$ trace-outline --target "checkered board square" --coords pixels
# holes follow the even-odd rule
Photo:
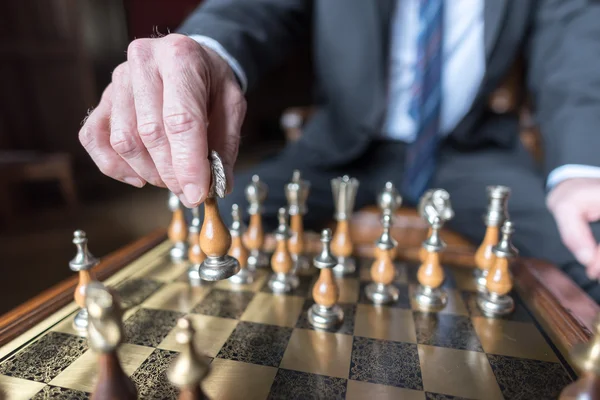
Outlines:
[[[311,275],[300,276],[301,286],[289,295],[274,295],[267,286],[270,270],[260,269],[252,285],[239,286],[223,281],[192,287],[187,283],[185,263],[172,264],[163,250],[151,264],[123,280],[117,287],[127,308],[124,324],[126,340],[119,350],[120,362],[137,386],[140,399],[176,399],[177,391],[167,380],[165,371],[181,350],[173,331],[178,317],[189,315],[197,328],[196,343],[211,361],[211,372],[202,387],[211,399],[503,399],[549,399],[557,397],[561,389],[574,379],[573,373],[519,299],[514,313],[506,318],[492,319],[482,316],[477,307],[474,281],[470,269],[447,268],[444,286],[449,298],[448,306],[439,313],[422,313],[410,298],[416,286],[416,266],[398,262],[395,284],[402,292],[397,302],[386,306],[373,306],[363,294],[369,279],[370,260],[360,260],[356,275],[338,280],[344,322],[333,331],[316,330],[307,321],[307,311],[313,303],[311,289],[318,275],[315,269]],[[12,399],[85,399],[90,397],[96,378],[96,357],[85,341],[72,329],[73,313],[0,360],[0,385]]]

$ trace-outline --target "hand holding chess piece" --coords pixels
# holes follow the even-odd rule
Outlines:
[[[286,220],[287,213],[285,208],[280,208],[278,214],[279,225],[275,233],[275,237],[277,242],[276,248],[271,259],[271,265],[274,272],[273,277],[269,280],[268,284],[271,290],[275,293],[286,293],[290,292],[298,287],[299,283],[298,277],[294,275],[292,258],[288,248],[288,242],[290,235]]]
[[[180,200],[174,193],[169,192],[169,202],[168,200],[169,207],[172,213],[172,218],[168,230],[168,237],[172,244],[172,247],[169,254],[173,262],[180,262],[185,259],[188,248],[186,241],[187,233],[187,229],[184,214]]]
[[[247,263],[249,255],[249,252],[244,243],[242,238],[244,232],[244,228],[241,216],[241,210],[237,204],[233,204],[231,213],[232,217],[232,223],[230,231],[232,236],[232,244],[229,251],[229,255],[237,259],[240,265],[240,271],[228,279],[233,283],[243,285],[252,283],[254,280],[254,275],[255,271],[247,268]]]
[[[269,259],[263,250],[264,240],[264,234],[262,222],[262,205],[266,198],[268,191],[267,186],[260,179],[258,175],[253,175],[251,182],[245,189],[245,194],[249,205],[248,212],[250,216],[250,222],[244,238],[246,246],[250,251],[250,255],[248,261],[248,267],[253,270],[269,266]]]
[[[445,278],[443,269],[440,264],[439,256],[439,252],[445,248],[445,244],[440,237],[439,232],[442,226],[442,221],[439,216],[435,216],[432,221],[431,228],[431,233],[427,239],[423,242],[422,247],[426,252],[425,260],[422,263],[417,273],[417,278],[420,285],[415,289],[414,299],[421,309],[425,311],[436,311],[444,308],[447,302],[447,295],[444,290],[440,288]]]
[[[305,254],[305,246],[303,220],[303,216],[307,211],[306,203],[310,189],[310,183],[302,178],[299,170],[295,170],[292,177],[292,181],[285,186],[285,194],[287,199],[290,218],[290,228],[291,236],[289,240],[289,249],[295,264],[293,269],[298,273],[306,272],[310,270],[310,265]]]
[[[200,235],[201,223],[199,215],[199,207],[193,207],[192,212],[193,217],[188,232],[188,242],[189,246],[188,255],[188,259],[190,263],[188,270],[188,277],[189,281],[192,286],[199,286],[203,283],[200,277],[199,270],[201,263],[206,259],[206,255],[203,252],[200,246]]]
[[[337,224],[331,246],[333,254],[337,257],[338,263],[334,268],[334,274],[341,276],[348,275],[354,273],[356,269],[356,265],[355,261],[352,257],[353,251],[353,243],[350,234],[350,220],[354,207],[355,200],[359,184],[358,180],[347,176],[343,176],[332,180],[331,183],[336,212],[335,217]]]
[[[201,248],[207,258],[200,264],[199,271],[200,279],[208,281],[215,281],[227,279],[239,272],[240,268],[240,264],[235,258],[228,255],[232,240],[229,230],[225,225],[219,213],[217,201],[217,196],[223,198],[226,190],[226,181],[224,169],[222,162],[218,154],[212,150],[210,157],[210,162],[212,175],[210,190],[204,204],[204,219],[199,239]]]
[[[98,264],[98,260],[89,252],[88,245],[88,240],[84,231],[78,229],[74,234],[73,242],[76,246],[77,250],[76,256],[70,261],[69,266],[72,271],[78,272],[79,276],[79,281],[74,293],[74,299],[80,310],[75,316],[73,324],[75,329],[83,336],[87,335],[88,319],[88,313],[86,305],[86,295],[87,288],[91,283],[95,281],[95,276],[91,269]]]
[[[388,212],[383,215],[383,233],[376,242],[377,251],[375,260],[371,267],[371,278],[374,281],[366,286],[365,291],[367,298],[375,304],[385,304],[396,301],[399,296],[399,291],[392,283],[395,277],[395,268],[392,255],[395,254],[397,243],[393,240],[389,234],[392,219],[391,214]]]

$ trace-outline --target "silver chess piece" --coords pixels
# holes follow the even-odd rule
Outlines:
[[[334,217],[337,222],[337,226],[334,235],[332,247],[333,253],[338,258],[338,263],[333,270],[336,275],[341,276],[352,274],[356,271],[356,261],[352,258],[353,244],[350,235],[350,229],[349,225],[354,207],[357,192],[359,185],[359,181],[346,175],[331,180],[332,191],[334,199],[335,211]]]
[[[377,198],[377,203],[380,209],[382,214],[387,210],[391,211],[392,215],[399,209],[402,203],[402,198],[394,186],[392,182],[386,182],[384,189],[380,192]]]
[[[76,288],[75,299],[81,308],[74,318],[73,326],[81,335],[86,335],[88,326],[88,311],[85,305],[85,294],[87,287],[93,280],[90,270],[98,264],[99,260],[92,255],[88,248],[88,240],[85,232],[81,230],[74,231],[73,243],[77,249],[76,256],[69,262],[69,266],[72,271],[79,273],[79,283]]]
[[[314,258],[313,265],[322,271],[313,289],[313,298],[315,302],[308,311],[308,320],[310,324],[317,328],[326,329],[330,329],[340,324],[343,320],[344,315],[343,311],[337,303],[339,295],[339,290],[333,276],[332,269],[337,263],[336,258],[331,254],[330,244],[332,236],[330,229],[324,229],[321,235],[322,249],[320,254]]]
[[[375,304],[380,305],[397,301],[399,294],[399,290],[392,283],[395,273],[395,268],[393,262],[393,256],[397,243],[392,237],[390,233],[392,218],[391,210],[387,209],[382,216],[382,221],[383,229],[382,233],[376,242],[377,255],[371,270],[374,281],[365,287],[365,293],[368,299]],[[373,271],[377,271],[377,274],[373,275]]]
[[[245,189],[246,198],[249,204],[248,213],[250,216],[250,224],[248,228],[248,235],[253,238],[252,242],[252,246],[249,244],[250,255],[248,259],[248,267],[251,269],[264,268],[269,266],[269,258],[262,249],[264,238],[261,215],[263,211],[263,204],[266,199],[268,192],[268,188],[266,184],[260,180],[259,175],[253,175],[250,183]]]
[[[229,281],[235,284],[244,285],[254,283],[255,275],[255,270],[247,268],[248,249],[246,249],[242,239],[245,229],[241,216],[241,210],[237,204],[233,204],[231,213],[232,217],[232,224],[230,228],[230,232],[232,237],[232,245],[230,251],[230,255],[239,257],[238,260],[240,262],[241,268],[237,274],[229,278]],[[247,258],[243,261],[241,257]]]
[[[299,170],[294,170],[291,182],[285,185],[285,194],[288,204],[288,212],[290,216],[290,225],[293,235],[298,236],[290,238],[290,247],[292,258],[294,261],[294,270],[299,273],[308,271],[310,268],[309,260],[304,251],[304,231],[302,218],[307,212],[306,204],[310,189],[310,182],[301,178],[301,174]]]
[[[294,274],[293,265],[293,261],[288,249],[288,241],[290,237],[289,229],[286,221],[287,215],[286,209],[282,207],[278,213],[278,227],[275,233],[275,237],[277,242],[277,246],[273,255],[271,263],[274,273],[268,283],[270,289],[275,293],[287,293],[292,291],[299,286],[299,278]]]
[[[434,188],[426,191],[421,198],[418,205],[418,213],[430,226],[435,217],[439,217],[442,224],[443,224],[450,220],[454,217],[454,211],[451,202],[450,195],[445,189]]]
[[[428,256],[433,255],[433,260],[429,259],[425,260],[419,269],[417,276],[420,284],[415,290],[413,297],[416,302],[422,310],[439,310],[444,308],[447,303],[447,293],[441,288],[444,278],[444,273],[439,263],[438,253],[442,251],[446,246],[440,236],[439,232],[442,226],[442,221],[440,217],[435,217],[431,222],[431,233],[426,240],[422,243],[422,247]]]
[[[183,213],[182,205],[178,197],[173,192],[169,192],[168,207],[173,214],[173,218],[169,230],[169,235],[177,237],[176,241],[172,239],[173,243],[169,253],[170,257],[173,262],[180,262],[186,259],[188,248],[187,241],[180,239],[185,236],[180,234],[181,230],[185,228],[185,221]]]
[[[201,225],[200,213],[199,206],[191,209],[192,213],[192,219],[190,225],[188,229],[188,237],[191,239],[196,237],[200,233]],[[190,258],[190,265],[188,269],[188,276],[190,283],[194,286],[198,286],[202,284],[199,273],[200,263],[194,263]]]

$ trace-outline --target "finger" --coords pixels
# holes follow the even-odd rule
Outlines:
[[[87,117],[85,122],[79,133],[79,140],[94,162],[102,173],[114,179],[131,185],[137,187],[142,187],[145,183],[137,173],[115,152],[110,143],[110,113],[111,107],[112,85],[109,85],[102,95],[102,98],[97,108]]]
[[[596,248],[596,243],[587,220],[583,214],[577,208],[567,205],[554,208],[554,214],[559,230],[562,241],[575,256],[580,263],[588,267],[593,259]]]
[[[136,112],[137,130],[141,140],[147,150],[162,181],[171,192],[179,195],[183,192],[174,173],[172,163],[171,148],[165,133],[162,114],[163,100],[163,86],[155,58],[148,43],[155,39],[140,39],[131,43],[128,49],[128,57],[130,64],[131,82]]]
[[[588,271],[588,276],[592,279],[600,279],[600,246],[597,246],[594,252],[594,255],[587,269]]]
[[[137,122],[136,113],[128,64],[122,64],[113,72],[113,93],[111,119],[110,143],[115,152],[121,156],[142,179],[156,186],[165,187],[151,158],[137,132]]]

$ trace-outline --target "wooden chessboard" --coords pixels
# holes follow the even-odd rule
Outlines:
[[[197,329],[197,345],[211,359],[211,372],[203,387],[211,399],[454,399],[552,399],[577,376],[568,364],[565,350],[575,342],[589,338],[588,322],[559,305],[555,297],[538,283],[540,268],[525,264],[516,266],[516,311],[507,318],[491,319],[482,316],[475,303],[475,288],[471,268],[446,266],[445,288],[449,295],[449,305],[441,313],[422,313],[410,299],[415,286],[416,264],[398,261],[395,284],[400,290],[399,301],[387,306],[375,307],[365,298],[363,289],[369,280],[370,259],[361,257],[356,275],[340,279],[340,303],[346,315],[343,324],[334,331],[317,331],[307,323],[306,312],[312,303],[310,290],[317,274],[301,276],[299,288],[289,295],[273,295],[267,285],[270,270],[260,269],[254,284],[237,288],[226,280],[193,288],[186,282],[187,263],[173,264],[168,257],[169,244],[162,234],[118,254],[120,261],[127,260],[127,265],[121,268],[111,256],[100,265],[98,275],[106,284],[117,288],[127,310],[124,323],[126,339],[119,352],[122,365],[138,387],[140,398],[157,399],[176,399],[177,391],[168,382],[165,371],[181,349],[175,341],[173,329],[179,316],[190,315]],[[60,303],[72,288],[66,282],[34,310],[22,308],[0,319],[0,384],[10,399],[84,399],[89,397],[95,383],[96,357],[83,337],[78,336],[71,324],[78,307],[72,302],[57,309],[47,308]]]

